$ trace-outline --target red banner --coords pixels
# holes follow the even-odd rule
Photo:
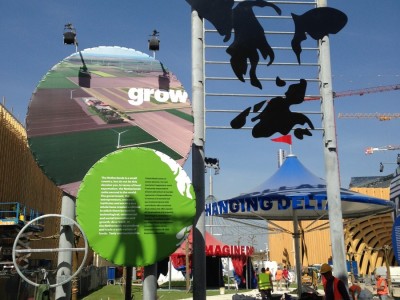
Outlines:
[[[284,135],[286,136],[282,136],[277,138],[271,139],[272,141],[277,142],[281,142],[286,143],[292,145],[292,139],[291,135]]]

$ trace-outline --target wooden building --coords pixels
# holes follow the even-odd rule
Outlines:
[[[59,214],[61,209],[61,201],[62,193],[60,189],[45,176],[37,164],[28,146],[26,131],[23,125],[17,121],[9,111],[0,103],[0,219],[4,221],[0,223],[0,244],[1,248],[0,257],[0,261],[9,261],[10,257],[10,252],[17,232],[30,219],[34,219],[33,213],[37,216],[45,214]],[[29,244],[25,247],[36,248],[58,248],[58,235],[60,227],[58,219],[51,217],[44,225],[40,231],[36,230],[29,233]],[[37,264],[41,261],[50,261],[54,268],[56,263],[56,254],[52,254],[48,253],[33,253],[29,258],[31,264]],[[13,216],[18,213],[17,218],[19,222],[16,224],[12,224]],[[28,237],[24,237],[25,242]],[[10,219],[9,223],[6,218]],[[19,208],[17,212],[16,207]]]

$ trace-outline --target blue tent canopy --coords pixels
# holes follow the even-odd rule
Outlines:
[[[281,167],[268,179],[255,188],[246,193],[233,198],[212,203],[206,205],[206,215],[217,215],[222,217],[256,219],[259,218],[270,220],[293,220],[294,211],[298,220],[305,220],[328,219],[328,215],[329,201],[327,201],[326,183],[325,180],[316,176],[307,169],[298,159],[295,155],[289,155],[285,160]],[[341,187],[340,197],[341,195],[342,212],[344,218],[353,218],[382,213],[389,212],[395,208],[393,202],[357,193]]]

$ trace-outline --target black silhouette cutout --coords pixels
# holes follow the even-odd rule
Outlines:
[[[232,8],[234,4],[234,0],[186,0],[186,2],[190,4],[193,9],[197,11],[200,17],[208,20],[216,29],[221,36],[225,36],[224,39],[224,43],[230,39],[231,33],[233,27],[232,22]]]
[[[249,58],[250,64],[250,69],[249,73],[251,84],[256,87],[262,89],[262,86],[256,75],[256,70],[259,60],[258,50],[264,59],[270,58],[268,65],[272,64],[275,58],[274,51],[268,43],[264,34],[264,30],[258,21],[252,9],[254,6],[261,7],[271,6],[280,16],[281,10],[276,5],[263,0],[247,1],[240,2],[234,9],[234,0],[186,0],[199,14],[199,16],[206,19],[213,24],[220,35],[224,36],[224,42],[227,42],[231,36],[232,29],[234,29],[235,37],[233,42],[228,48],[226,52],[231,55],[230,63],[235,74],[240,81],[244,82],[244,76],[247,71],[247,61]]]
[[[264,137],[269,137],[276,133],[286,135],[298,124],[303,125],[307,124],[311,129],[315,129],[310,119],[302,113],[295,113],[290,111],[290,105],[297,104],[303,103],[307,85],[307,81],[301,78],[299,83],[290,85],[284,97],[276,97],[270,100],[264,110],[255,117],[250,120],[253,122],[260,120],[253,128],[252,133],[253,137],[257,138]],[[250,112],[251,108],[249,107],[231,121],[231,128],[238,129],[243,127]],[[294,128],[294,136],[299,139],[303,139],[304,135],[312,136],[312,135],[308,128]],[[268,101],[264,101],[254,105],[254,111],[257,112]]]
[[[226,52],[231,55],[231,65],[234,72],[238,79],[243,82],[245,81],[243,77],[247,71],[247,58],[250,62],[250,70],[249,72],[251,84],[256,87],[262,89],[262,86],[256,75],[256,70],[259,60],[258,50],[264,59],[271,57],[267,65],[271,65],[275,58],[274,51],[268,43],[264,33],[264,30],[258,21],[252,9],[254,6],[261,7],[271,6],[280,16],[281,10],[276,5],[262,0],[257,0],[255,1],[248,1],[240,2],[233,10],[233,25],[235,37],[233,43],[227,48]]]
[[[250,69],[249,74],[251,85],[262,89],[261,83],[257,77],[256,70],[259,60],[259,51],[265,60],[269,59],[268,66],[274,62],[275,55],[265,36],[264,30],[253,11],[253,7],[272,7],[277,14],[281,15],[281,9],[274,4],[263,0],[243,1],[234,7],[234,0],[186,0],[199,14],[200,18],[205,18],[214,25],[220,35],[224,37],[224,43],[230,39],[232,30],[234,31],[234,42],[225,50],[231,57],[230,61],[232,69],[239,80],[244,82],[244,76],[247,72],[247,59],[250,63]],[[259,121],[253,128],[252,134],[254,138],[269,137],[276,133],[287,135],[292,129],[296,138],[301,139],[312,134],[308,128],[294,127],[298,125],[308,125],[310,129],[314,129],[312,122],[305,114],[290,112],[290,105],[303,103],[307,84],[306,80],[301,78],[299,83],[290,85],[284,97],[276,97],[268,101],[263,101],[253,106],[253,112],[258,113],[266,102],[266,108],[250,121]],[[307,39],[306,33],[316,40],[322,39],[325,35],[338,33],[347,23],[347,16],[342,12],[336,9],[328,7],[319,7],[308,11],[302,15],[291,14],[295,25],[295,33],[291,42],[292,49],[296,56],[299,64],[301,64],[300,56],[302,51],[301,42]],[[252,108],[248,107],[231,121],[231,127],[238,130],[244,126]],[[286,82],[277,76],[275,82],[278,87],[286,86]]]
[[[302,41],[307,39],[306,34],[307,32],[313,39],[318,40],[329,34],[337,34],[346,24],[348,19],[344,13],[334,8],[328,7],[319,7],[308,11],[302,15],[291,14],[295,25],[295,33],[291,43],[292,48],[297,58],[299,64],[301,64],[300,55],[302,51],[301,44]]]
[[[277,86],[280,87],[282,87],[286,85],[286,82],[283,80],[278,76],[277,76],[275,81]]]
[[[251,110],[251,107],[249,107],[242,112],[236,117],[232,120],[230,124],[233,129],[239,129],[243,127],[245,125],[247,116],[248,116]]]
[[[262,107],[266,101],[261,101],[263,102],[260,102],[254,105],[253,108],[253,112],[258,112]]]

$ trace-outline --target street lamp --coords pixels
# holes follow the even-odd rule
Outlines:
[[[207,172],[207,168],[210,168],[215,170],[215,175],[218,175],[219,173],[220,168],[219,163],[219,159],[213,158],[211,158],[205,157],[204,164],[205,162],[205,172]]]
[[[160,40],[158,39],[159,33],[157,30],[153,30],[153,32],[151,36],[150,40],[148,40],[149,44],[148,43],[149,50],[153,51],[153,58],[155,58],[155,51],[159,51]]]
[[[76,36],[76,30],[72,23],[68,23],[64,25],[64,31],[63,35],[64,39],[64,44],[67,45],[75,45],[75,51],[78,52],[78,42]],[[79,50],[79,54],[81,59],[82,65],[79,69],[78,77],[79,79],[79,86],[82,87],[90,88],[91,75],[86,65],[81,52]],[[72,98],[72,91],[71,93],[71,100]]]
[[[205,167],[205,172],[207,172],[207,168],[211,168],[215,170],[214,176],[219,174],[220,167],[219,164],[219,160],[215,158],[211,158],[205,157],[204,161]],[[213,180],[211,172],[210,171],[209,182],[209,195],[206,200],[208,200],[212,202],[216,199],[213,194]],[[210,222],[211,234],[213,234],[213,216],[210,217]]]
[[[76,35],[76,30],[72,24],[73,23],[68,23],[64,25],[64,31],[63,35],[64,39],[64,44],[69,45],[75,45],[76,49],[76,53],[77,52],[78,40],[77,42]]]
[[[396,164],[400,166],[400,152],[397,156],[396,163],[384,162],[380,162],[380,164],[379,171],[382,172],[383,172],[384,168],[384,165],[387,164]]]

